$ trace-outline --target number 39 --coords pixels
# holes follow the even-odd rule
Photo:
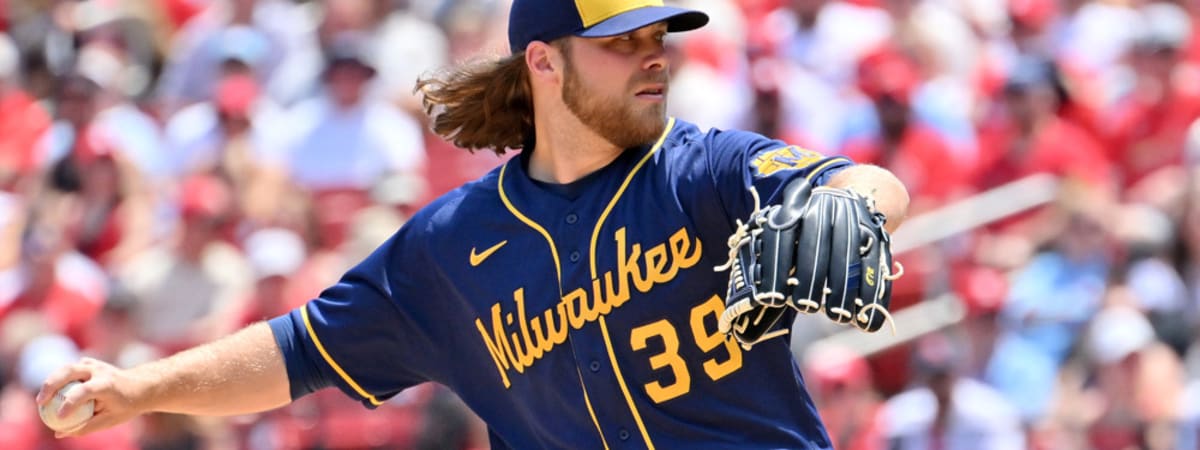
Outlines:
[[[633,351],[646,349],[649,338],[656,337],[663,341],[664,351],[649,358],[652,370],[669,368],[674,376],[674,382],[664,386],[658,381],[652,381],[644,384],[646,392],[655,403],[661,403],[685,394],[690,390],[691,376],[683,358],[679,354],[679,338],[674,326],[665,319],[635,328],[631,332],[630,340]],[[711,380],[716,381],[739,369],[742,364],[741,348],[734,342],[726,339],[715,330],[716,320],[725,307],[719,296],[715,295],[692,309],[690,315],[690,326],[696,347],[707,354],[723,344],[728,356],[723,358],[714,357],[703,362],[702,368]],[[713,331],[709,331],[705,326],[705,319],[712,315]]]

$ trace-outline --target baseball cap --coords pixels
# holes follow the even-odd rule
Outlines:
[[[231,61],[238,61],[252,68],[256,68],[268,62],[273,48],[270,38],[262,31],[254,27],[242,25],[235,25],[220,30],[205,43],[206,47],[213,59],[219,62]]]
[[[1182,7],[1173,4],[1156,2],[1145,5],[1139,11],[1142,23],[1138,28],[1134,43],[1136,48],[1146,51],[1150,51],[1166,49],[1179,49],[1185,46],[1191,34],[1191,22],[1186,11]]]
[[[1112,306],[1104,309],[1093,318],[1088,330],[1087,346],[1093,359],[1097,362],[1104,364],[1115,364],[1127,356],[1144,348],[1153,343],[1156,339],[1155,331],[1147,318],[1139,311],[1131,307],[1123,306]]]
[[[289,276],[298,271],[306,257],[306,249],[302,238],[293,231],[281,228],[266,228],[254,232],[247,237],[244,243],[245,253],[259,280],[276,276]]]
[[[1012,68],[1005,82],[1004,88],[1007,93],[1019,93],[1026,92],[1031,89],[1043,87],[1056,87],[1058,72],[1053,61],[1039,56],[1020,56]]]
[[[188,177],[181,183],[179,204],[180,212],[184,217],[193,218],[215,218],[227,213],[232,204],[232,197],[228,187],[218,178],[208,175],[194,175]]]
[[[859,63],[857,69],[858,88],[866,95],[873,100],[879,100],[885,97],[889,97],[903,104],[908,104],[913,94],[921,83],[919,71],[915,63],[902,54],[899,49],[891,45],[884,45],[866,54]]]
[[[670,32],[688,31],[704,26],[710,20],[704,12],[664,5],[662,0],[514,0],[510,11],[508,32],[511,51],[515,53],[522,51],[533,41],[547,42],[570,35],[585,37],[602,37],[620,35],[654,23],[666,21]]]
[[[341,64],[349,64],[356,65],[367,70],[373,77],[376,72],[375,62],[367,36],[357,32],[341,32],[333,37],[325,50],[326,74],[332,68]]]

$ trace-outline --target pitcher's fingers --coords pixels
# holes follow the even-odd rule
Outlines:
[[[53,397],[56,392],[71,381],[86,381],[90,380],[93,372],[90,366],[82,362],[78,362],[55,370],[43,383],[41,388],[36,398],[36,402],[38,406],[42,406],[48,403]]]
[[[112,427],[122,422],[119,418],[101,411],[85,422],[81,427],[64,432],[56,432],[54,436],[58,439],[81,436]]]
[[[97,386],[94,382],[89,381],[76,386],[64,394],[64,399],[59,409],[56,413],[60,418],[66,417],[90,400],[96,400]]]

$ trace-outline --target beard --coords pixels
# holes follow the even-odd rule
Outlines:
[[[617,147],[626,149],[650,144],[657,140],[665,128],[665,102],[641,105],[632,97],[615,97],[598,94],[585,87],[573,65],[568,58],[565,67],[564,83],[561,94],[562,99],[568,108],[582,123]],[[664,72],[659,75],[648,75],[630,79],[629,90],[633,89],[636,84],[657,82],[666,83],[668,75]]]

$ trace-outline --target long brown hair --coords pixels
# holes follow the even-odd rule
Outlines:
[[[508,149],[521,149],[527,140],[533,138],[534,124],[531,86],[523,52],[509,56],[475,60],[423,76],[417,81],[415,91],[421,94],[423,108],[431,120],[433,132],[457,146],[468,150],[489,149],[502,156]]]

